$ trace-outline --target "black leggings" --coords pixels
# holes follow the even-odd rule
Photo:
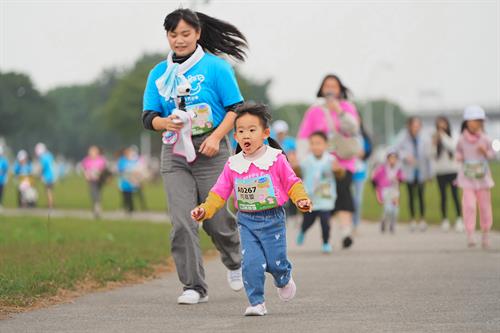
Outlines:
[[[314,223],[317,217],[319,216],[321,225],[322,233],[323,243],[328,243],[330,235],[330,227],[329,220],[331,215],[331,211],[311,211],[313,212],[304,213],[303,221],[302,226],[302,232],[305,233]]]
[[[133,192],[122,192],[123,196],[123,205],[125,210],[130,213],[134,211],[133,196]]]
[[[417,194],[418,202],[419,200],[420,216],[422,218],[424,218],[425,214],[424,190],[425,184],[426,183],[419,183],[417,180],[412,183],[405,183],[407,184],[408,196],[408,200],[410,212],[411,219],[415,219],[415,209],[414,204],[415,194]]]
[[[456,179],[457,175],[456,173],[450,173],[452,174],[437,175],[437,180],[440,192],[441,204],[441,210],[442,218],[445,219],[447,218],[447,197],[446,188],[448,184],[451,189],[452,198],[455,206],[457,217],[461,216],[461,210],[459,201],[458,196],[458,190],[456,184],[454,183]]]
[[[0,206],[2,205],[3,195],[4,185],[0,184]]]

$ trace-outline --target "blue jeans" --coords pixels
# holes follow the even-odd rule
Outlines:
[[[290,281],[292,266],[287,257],[286,243],[285,212],[283,207],[278,207],[273,209],[257,212],[238,212],[237,219],[240,231],[242,254],[242,271],[245,290],[250,303],[253,306],[264,302],[265,271],[269,273],[273,276],[275,284],[278,288],[284,287]]]
[[[362,205],[363,193],[365,181],[365,179],[355,179],[357,180],[353,180],[353,194],[354,204],[355,208],[353,216],[353,225],[354,227],[358,227],[360,223],[362,211],[361,212]]]

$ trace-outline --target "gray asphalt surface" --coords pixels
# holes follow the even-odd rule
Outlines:
[[[291,222],[288,229],[289,254],[294,266],[294,276],[298,289],[296,298],[288,303],[280,302],[269,275],[267,281],[266,303],[269,313],[266,317],[246,317],[242,315],[247,305],[244,292],[235,293],[227,286],[225,269],[217,258],[206,263],[210,299],[208,303],[191,306],[175,304],[181,288],[175,273],[147,283],[105,292],[98,292],[78,298],[74,302],[16,315],[0,322],[0,332],[246,332],[500,332],[500,234],[492,233],[492,249],[485,251],[479,248],[467,249],[464,234],[444,233],[434,227],[424,233],[410,234],[405,225],[399,226],[396,235],[381,235],[376,224],[365,223],[360,229],[353,248],[349,250],[339,250],[338,232],[334,231],[334,253],[327,255],[320,254],[319,226],[315,225],[307,235],[305,245],[299,248],[295,244],[296,227]]]

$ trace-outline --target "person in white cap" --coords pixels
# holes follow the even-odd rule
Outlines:
[[[43,143],[37,143],[35,146],[35,153],[39,161],[41,169],[41,179],[44,184],[46,189],[48,208],[51,209],[54,207],[54,202],[53,187],[56,179],[54,169],[54,160],[53,156]]]
[[[457,145],[456,156],[457,160],[461,163],[457,179],[458,186],[463,189],[462,202],[463,218],[467,236],[468,246],[472,248],[476,244],[474,235],[476,220],[476,207],[479,207],[480,226],[482,231],[482,244],[483,248],[489,248],[489,232],[491,228],[493,220],[492,213],[491,189],[494,185],[494,183],[488,163],[489,160],[494,158],[494,152],[492,148],[491,139],[484,133],[483,124],[486,118],[484,110],[479,106],[474,105],[467,107],[464,111],[464,121],[462,125],[462,131]]]
[[[276,120],[272,125],[272,137],[275,138],[282,148],[288,159],[293,168],[298,166],[297,162],[296,153],[296,141],[294,137],[288,136],[289,127],[286,121],[282,120]]]
[[[9,163],[7,158],[5,157],[4,152],[4,148],[1,144],[0,147],[0,211],[2,208],[3,190],[6,183],[7,183],[8,177]]]

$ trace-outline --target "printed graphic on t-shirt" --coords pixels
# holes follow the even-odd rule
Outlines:
[[[314,196],[324,199],[331,199],[333,198],[332,191],[332,185],[331,181],[325,180],[327,181],[321,181],[317,183],[314,189]]]
[[[192,135],[198,135],[206,133],[212,130],[214,126],[214,122],[212,110],[210,106],[206,103],[200,103],[198,104],[190,105],[185,108],[189,111],[191,111],[194,113],[194,117],[192,120]]]
[[[246,179],[242,179],[236,178],[235,183],[235,191],[239,210],[244,211],[260,211],[278,207],[278,202],[275,193],[273,184],[270,175],[267,174],[262,176]]]
[[[198,74],[196,75],[189,75],[187,78],[191,86],[190,96],[191,95],[192,96],[196,95],[200,92],[202,88],[201,85],[204,80],[205,80],[205,76],[202,74]]]

